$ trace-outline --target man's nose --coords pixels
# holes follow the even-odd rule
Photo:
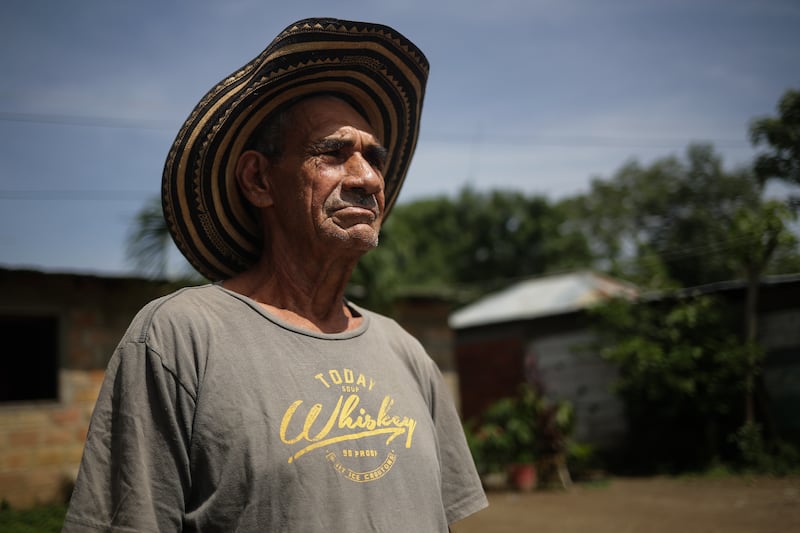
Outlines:
[[[360,152],[355,152],[349,159],[346,166],[347,175],[343,184],[346,187],[352,189],[361,189],[367,194],[375,194],[382,190],[384,184],[383,175],[367,161]]]

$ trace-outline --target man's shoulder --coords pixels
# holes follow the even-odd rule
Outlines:
[[[209,303],[219,296],[219,292],[215,286],[211,284],[206,285],[183,287],[151,301],[143,307],[140,313],[147,313],[154,315],[169,313],[191,313],[193,309],[197,309],[197,305],[203,305]]]
[[[186,324],[197,320],[216,307],[214,301],[220,297],[220,292],[214,285],[205,285],[201,286],[185,287],[155,299],[146,304],[137,314],[133,320],[128,331],[129,335],[145,340],[155,328],[162,328],[167,325]]]

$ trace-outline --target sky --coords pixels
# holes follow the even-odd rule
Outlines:
[[[776,114],[777,101],[787,89],[800,87],[800,2],[793,0],[407,0],[400,2],[357,1],[173,0],[3,0],[0,13],[0,267],[127,276],[133,267],[125,256],[125,241],[138,211],[159,192],[164,160],[176,133],[198,100],[216,83],[257,55],[286,25],[303,18],[320,16],[379,22],[394,27],[422,48],[431,64],[418,148],[399,199],[400,203],[434,195],[455,195],[466,185],[478,190],[510,189],[557,199],[588,192],[592,178],[607,179],[631,159],[646,164],[669,155],[681,156],[691,142],[711,142],[729,169],[751,163],[754,153],[746,131],[753,118]]]

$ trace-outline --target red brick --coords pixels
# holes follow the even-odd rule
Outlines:
[[[10,448],[28,448],[36,446],[40,440],[40,432],[33,430],[23,430],[19,431],[13,431],[8,434],[8,440]]]
[[[99,385],[82,385],[77,387],[74,393],[74,400],[76,403],[89,404],[93,405],[96,401],[99,394]]]
[[[3,453],[0,457],[0,470],[6,471],[26,469],[30,467],[32,463],[32,454],[30,450],[15,450]]]
[[[86,371],[86,375],[93,384],[99,386],[103,382],[105,375],[105,370],[100,369],[96,370]]]
[[[59,409],[52,412],[51,417],[52,422],[60,426],[74,425],[80,422],[81,418],[81,410],[77,407],[68,407],[70,408]]]
[[[58,466],[63,464],[64,460],[64,453],[60,447],[48,447],[37,450],[35,457],[36,466]]]
[[[78,428],[75,433],[76,440],[82,443],[85,442],[86,439],[88,435],[88,425],[86,425]]]
[[[73,432],[66,429],[52,428],[45,432],[43,440],[43,444],[48,445],[64,445],[73,441]]]
[[[68,463],[76,469],[77,469],[82,457],[84,447],[82,441],[80,444],[76,445],[69,446],[64,449],[64,463],[67,464]]]

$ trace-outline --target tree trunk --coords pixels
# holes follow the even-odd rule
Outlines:
[[[745,424],[751,424],[755,423],[755,401],[756,355],[755,351],[757,336],[757,314],[759,290],[759,277],[758,269],[750,268],[747,273],[747,284],[745,310],[745,328],[747,348],[748,352],[747,358],[747,371],[745,381]]]

